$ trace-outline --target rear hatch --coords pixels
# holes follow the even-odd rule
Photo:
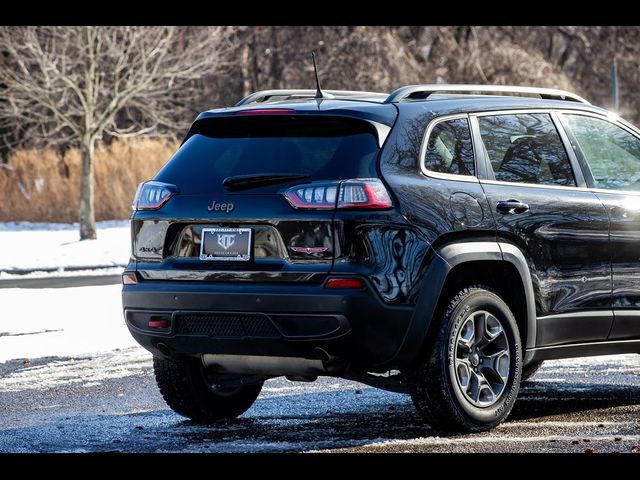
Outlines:
[[[386,192],[377,177],[377,159],[379,151],[379,125],[362,119],[328,115],[297,115],[289,109],[242,110],[233,115],[215,116],[198,120],[193,126],[182,146],[147,186],[141,186],[137,196],[138,209],[133,216],[133,250],[138,270],[143,278],[224,281],[320,281],[331,268],[335,255],[332,221],[337,205],[348,208],[375,208],[376,202],[384,207]]]

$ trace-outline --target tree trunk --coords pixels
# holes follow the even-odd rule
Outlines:
[[[282,67],[280,59],[280,54],[278,38],[278,27],[272,25],[271,30],[271,43],[272,47],[271,57],[270,72],[271,80],[273,84],[273,88],[278,89],[282,88]]]
[[[250,54],[250,46],[248,40],[242,41],[241,52],[241,59],[240,64],[242,75],[242,89],[243,87],[242,96],[244,97],[248,95],[252,92],[251,80],[250,75],[250,62],[249,58]]]
[[[94,139],[83,139],[81,147],[81,174],[80,197],[80,211],[79,215],[80,231],[80,240],[97,239],[94,208],[93,181],[93,163],[95,143]]]

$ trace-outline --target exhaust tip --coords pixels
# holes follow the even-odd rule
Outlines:
[[[326,363],[330,362],[336,358],[332,356],[326,351],[326,350],[320,347],[315,347],[314,350],[315,355],[321,360]]]
[[[171,351],[168,346],[163,343],[159,342],[156,344],[156,348],[164,355],[168,357],[171,357]]]

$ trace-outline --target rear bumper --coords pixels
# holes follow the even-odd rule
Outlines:
[[[366,287],[360,290],[328,289],[316,284],[290,284],[284,285],[170,281],[143,281],[135,285],[124,285],[122,295],[125,318],[130,332],[139,343],[154,354],[171,356],[213,354],[242,355],[258,355],[318,359],[320,348],[327,354],[344,360],[355,368],[379,370],[402,367],[392,363],[405,336],[413,311],[411,307],[388,305],[381,301],[373,287],[365,280]],[[166,328],[149,328],[150,320],[155,325],[163,325],[166,321]]]

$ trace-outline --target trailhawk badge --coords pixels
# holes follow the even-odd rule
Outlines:
[[[289,248],[293,251],[297,253],[304,253],[309,254],[322,253],[327,251],[329,247],[304,247],[290,246]]]

